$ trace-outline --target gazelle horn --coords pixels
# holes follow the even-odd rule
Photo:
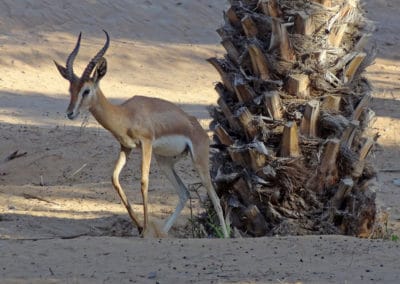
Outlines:
[[[75,59],[75,58],[78,53],[80,46],[81,37],[82,33],[80,31],[77,42],[74,49],[73,50],[69,56],[68,56],[66,64],[66,68],[68,73],[68,79],[71,81],[78,77],[74,74],[73,69],[73,63]]]
[[[108,31],[103,30],[106,35],[106,41],[104,45],[100,50],[91,60],[85,69],[82,75],[81,80],[88,80],[94,68],[99,60],[103,57],[107,50],[109,46],[110,40],[109,36],[107,32]]]

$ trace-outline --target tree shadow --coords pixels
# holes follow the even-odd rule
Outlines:
[[[45,0],[38,0],[17,5],[11,1],[3,1],[0,5],[0,19],[4,22],[14,26],[14,30],[29,30],[45,32],[49,31],[54,32],[73,32],[77,34],[80,30],[90,34],[97,34],[102,28],[107,29],[118,37],[129,35],[130,39],[169,43],[185,42],[189,43],[192,41],[196,42],[196,38],[201,37],[204,44],[214,42],[212,34],[215,30],[214,21],[222,19],[222,11],[225,6],[225,1],[216,1],[212,4],[201,1],[195,1],[185,0],[177,2],[173,1],[137,1],[121,0],[109,2],[105,1],[86,1],[73,2],[55,1],[50,5]],[[201,36],[205,33],[212,36]]]
[[[83,113],[76,121],[69,121],[65,115],[65,111],[69,103],[69,93],[48,95],[35,92],[22,92],[0,91],[0,122],[7,124],[13,121],[17,121],[16,125],[21,123],[34,126],[51,127],[59,125],[69,125],[76,126],[81,124],[83,119],[87,114]],[[207,109],[208,105],[185,103],[175,103],[187,113],[200,119],[209,119],[209,114]],[[122,104],[127,98],[119,97],[114,97],[109,100],[114,104]]]
[[[139,237],[138,231],[130,219],[125,215],[119,215],[115,214],[107,217],[89,218],[83,218],[79,219],[37,216],[27,214],[11,213],[0,214],[0,239],[27,240],[53,239],[71,239],[83,236],[102,237],[100,236],[119,237]],[[72,215],[77,215],[73,212],[68,213]]]
[[[378,58],[391,59],[398,61],[400,60],[400,56],[397,51],[397,47],[399,43],[399,39],[396,35],[398,34],[398,29],[399,21],[398,16],[400,12],[400,7],[396,1],[383,1],[365,0],[365,8],[367,12],[367,18],[375,23],[376,29],[373,34],[373,38],[378,49]]]
[[[155,46],[162,44],[165,57],[168,57],[168,48],[174,53],[173,46],[182,45],[217,45],[219,40],[215,30],[222,19],[222,12],[225,5],[224,1],[217,1],[212,4],[207,4],[200,1],[192,1],[186,0],[177,2],[169,1],[134,1],[122,0],[109,2],[99,1],[83,1],[67,3],[60,1],[56,1],[50,5],[44,0],[17,4],[11,1],[1,1],[0,6],[0,22],[5,24],[0,29],[0,34],[3,38],[2,44],[12,47],[3,52],[0,61],[1,65],[9,65],[13,61],[30,62],[33,66],[48,61],[49,58],[65,58],[66,41],[72,39],[74,43],[79,32],[83,32],[84,38],[81,45],[87,47],[88,42],[95,42],[99,44],[104,43],[104,35],[101,30],[106,29],[111,36],[112,42],[117,42],[125,47],[125,54],[131,53],[135,57],[135,42],[145,42]],[[21,45],[46,46],[47,53],[29,51],[14,53],[12,46],[20,47]],[[51,45],[62,42],[64,46],[63,52],[52,49]],[[150,56],[142,61],[154,64],[158,64]],[[127,60],[121,54],[121,60]],[[181,54],[183,59],[188,55]]]

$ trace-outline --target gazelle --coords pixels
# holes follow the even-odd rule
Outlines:
[[[66,112],[68,118],[72,120],[77,117],[81,110],[89,110],[98,122],[105,128],[111,132],[121,145],[120,152],[112,176],[112,184],[119,195],[130,216],[142,234],[145,235],[148,228],[148,191],[150,164],[153,152],[159,166],[178,192],[179,202],[175,210],[165,223],[162,230],[166,235],[184,207],[189,195],[187,188],[177,174],[174,168],[175,163],[185,154],[190,153],[194,165],[201,179],[202,183],[206,188],[217,214],[225,237],[229,237],[227,231],[222,210],[219,199],[212,185],[209,170],[209,138],[195,117],[190,116],[172,103],[161,99],[139,96],[135,96],[120,105],[113,105],[106,99],[99,86],[100,81],[107,72],[107,63],[104,56],[109,46],[110,39],[108,34],[105,30],[106,42],[100,50],[91,60],[80,78],[73,72],[73,62],[80,48],[81,32],[73,50],[66,60],[66,68],[54,61],[58,70],[62,76],[69,81],[70,102]],[[126,164],[126,160],[132,149],[140,146],[142,151],[141,176],[141,190],[143,201],[144,220],[142,226],[134,212],[119,181],[120,172]]]

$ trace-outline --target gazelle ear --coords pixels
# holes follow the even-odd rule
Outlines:
[[[105,75],[107,71],[107,62],[105,58],[103,57],[98,61],[94,74],[93,79],[95,83],[98,83]]]
[[[55,61],[54,62],[58,70],[62,77],[69,81],[71,79],[68,76],[68,74],[67,69],[59,64]]]

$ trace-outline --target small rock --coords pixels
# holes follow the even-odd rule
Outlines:
[[[400,186],[400,178],[394,178],[396,179],[392,179],[394,180],[392,181],[394,185]]]
[[[155,279],[157,276],[157,272],[154,271],[149,273],[147,278],[150,279]]]

